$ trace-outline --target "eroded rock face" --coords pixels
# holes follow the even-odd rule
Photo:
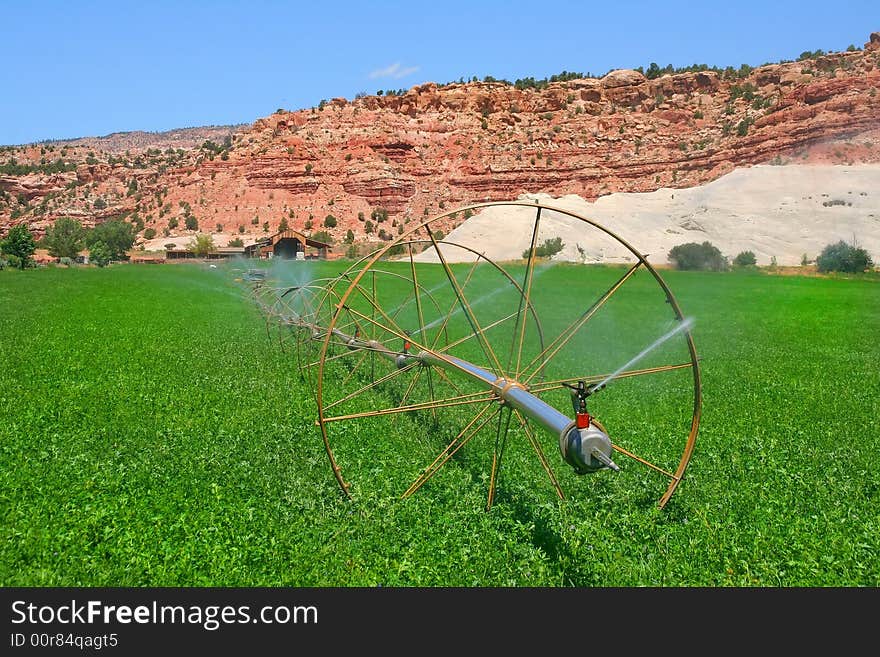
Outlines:
[[[577,194],[589,200],[615,191],[652,191],[662,187],[686,187],[708,182],[738,167],[771,161],[844,163],[880,162],[880,33],[873,33],[863,52],[830,53],[809,61],[766,65],[741,78],[708,71],[664,76],[650,80],[637,70],[614,70],[603,77],[552,83],[538,90],[496,82],[420,85],[398,95],[366,96],[350,101],[338,97],[309,110],[276,112],[238,130],[227,147],[158,150],[147,143],[125,155],[100,151],[100,141],[66,148],[65,161],[77,163],[76,170],[50,174],[0,175],[0,234],[22,220],[40,230],[62,215],[93,223],[112,216],[135,216],[160,236],[167,230],[170,237],[185,235],[185,217],[196,216],[201,231],[221,231],[254,239],[277,229],[282,220],[298,230],[323,230],[327,215],[333,215],[337,225],[325,228],[339,241],[350,229],[357,239],[374,239],[380,227],[388,239],[445,210],[479,201],[513,199],[524,193]],[[16,162],[36,165],[61,156],[40,145],[15,149]],[[367,232],[366,221],[376,209],[387,210],[387,221]],[[450,228],[464,218],[449,218]]]

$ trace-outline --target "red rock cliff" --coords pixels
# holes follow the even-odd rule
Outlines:
[[[737,167],[766,162],[875,162],[880,160],[880,34],[874,33],[863,50],[830,54],[804,61],[763,66],[742,77],[710,71],[647,78],[638,71],[616,70],[601,78],[552,83],[541,89],[519,89],[506,83],[422,84],[400,95],[334,99],[308,111],[277,112],[237,132],[229,143],[199,148],[131,151],[126,158],[98,150],[94,142],[46,153],[46,144],[13,150],[16,163],[52,162],[56,157],[79,164],[73,171],[0,175],[0,231],[20,221],[28,221],[38,234],[58,216],[80,217],[88,226],[109,216],[124,215],[168,236],[185,235],[185,217],[195,216],[201,229],[256,237],[276,229],[282,220],[299,229],[320,230],[328,214],[338,219],[329,232],[341,240],[350,228],[358,239],[395,236],[405,223],[471,202],[517,198],[521,193],[578,194],[588,199],[616,191],[650,191],[662,186],[685,187],[707,182]],[[387,222],[372,221],[371,212],[386,209]]]

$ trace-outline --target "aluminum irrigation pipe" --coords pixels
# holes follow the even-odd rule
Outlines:
[[[610,458],[612,444],[607,434],[587,415],[585,421],[579,421],[564,414],[532,394],[516,381],[497,376],[493,373],[466,360],[424,348],[415,353],[394,351],[376,340],[364,340],[335,328],[330,333],[351,350],[364,349],[369,350],[395,363],[398,368],[403,368],[416,362],[429,366],[435,366],[451,372],[459,372],[493,393],[501,402],[517,410],[534,421],[557,438],[563,458],[580,474],[597,470],[605,466],[618,471],[618,467]],[[303,321],[300,326],[314,337],[317,333],[314,325]]]

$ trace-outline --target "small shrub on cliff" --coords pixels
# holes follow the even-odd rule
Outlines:
[[[535,257],[545,257],[549,258],[562,250],[564,246],[564,244],[561,237],[552,238],[546,239],[542,244],[535,247]],[[525,249],[522,254],[522,258],[527,259],[530,257],[530,249]]]
[[[739,122],[737,126],[737,135],[741,137],[747,135],[750,125],[755,121],[750,117],[748,117]]]
[[[326,231],[320,230],[311,235],[311,237],[313,240],[321,242],[332,245],[334,243],[334,239],[330,233]]]

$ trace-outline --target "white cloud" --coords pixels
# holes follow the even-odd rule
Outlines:
[[[378,69],[371,72],[368,77],[371,79],[386,78],[399,79],[411,75],[419,70],[418,66],[401,67],[400,62],[397,62],[383,69]]]

